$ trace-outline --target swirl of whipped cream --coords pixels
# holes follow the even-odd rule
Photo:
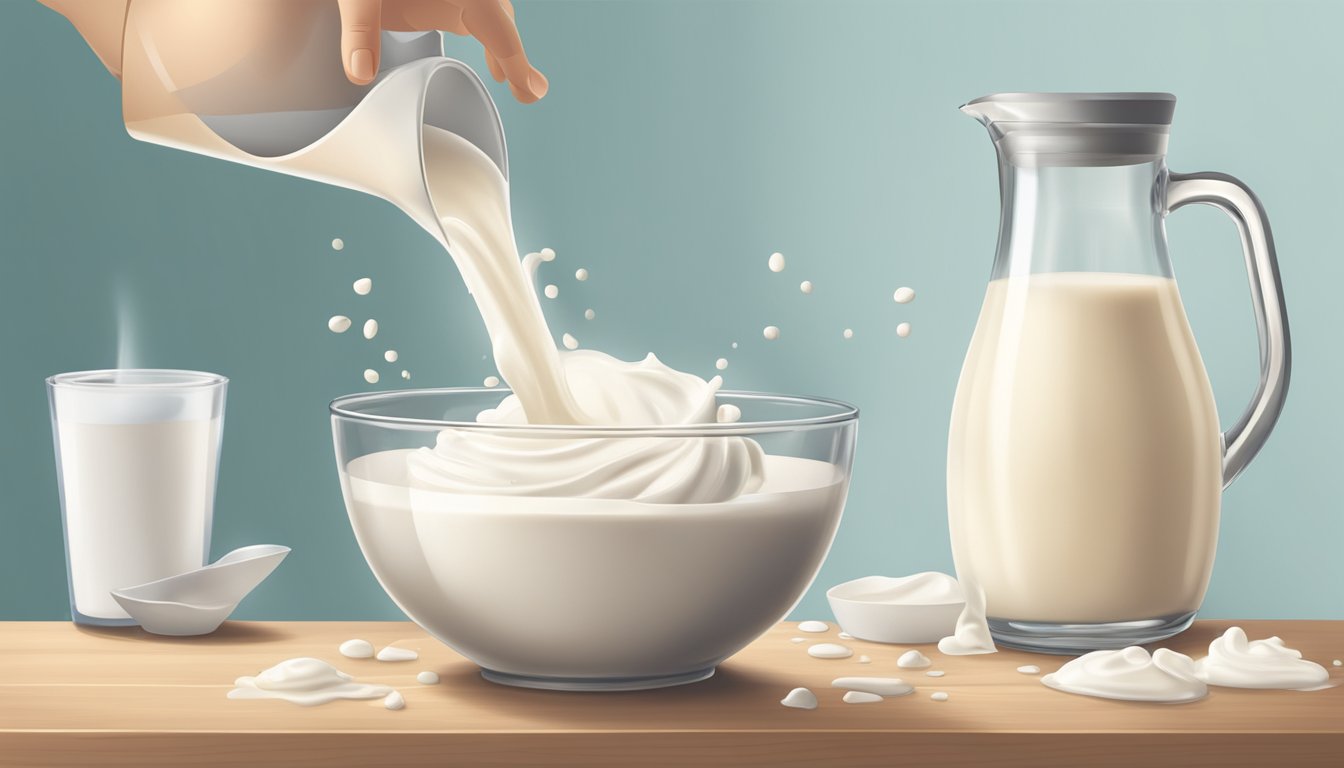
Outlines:
[[[754,440],[737,436],[635,436],[553,437],[469,428],[449,428],[439,433],[434,449],[423,448],[410,458],[410,472],[415,487],[457,494],[625,499],[653,503],[709,503],[725,501],[759,489],[764,479],[764,452]],[[589,349],[561,354],[566,382],[588,425],[641,426],[684,425],[715,422],[715,395],[722,381],[717,377],[709,381],[667,367],[651,355],[636,363],[626,362]],[[477,415],[482,424],[528,424],[521,402],[512,394],[495,407]]]
[[[1323,686],[1329,681],[1329,672],[1323,666],[1303,658],[1301,652],[1287,647],[1277,635],[1264,640],[1249,641],[1243,629],[1233,626],[1210,644],[1208,656],[1196,662],[1196,674],[1209,685],[1243,688],[1307,690]]]
[[[1056,672],[1044,676],[1040,681],[1049,687],[1066,692],[1119,700],[1168,702],[1192,702],[1207,696],[1207,685],[1195,675],[1195,662],[1188,656],[1166,649],[1159,649],[1150,655],[1143,647],[1131,646],[1123,649],[1094,651],[1068,662]]]

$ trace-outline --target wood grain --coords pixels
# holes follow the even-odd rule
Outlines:
[[[852,641],[853,659],[815,660],[789,638],[837,641],[834,629],[824,635],[800,633],[792,623],[781,624],[729,661],[707,682],[672,689],[623,693],[557,693],[501,687],[482,680],[475,667],[409,623],[229,623],[211,637],[172,640],[134,630],[93,630],[64,623],[0,622],[0,764],[210,765],[246,762],[300,765],[799,765],[1075,765],[1344,765],[1344,687],[1308,693],[1214,689],[1207,700],[1183,706],[1104,701],[1055,692],[1014,669],[1029,662],[1051,672],[1066,659],[1012,652],[979,657],[943,657],[932,646],[919,646],[946,675],[939,679],[895,667],[895,660],[907,647]],[[231,701],[225,697],[233,679],[295,656],[322,657],[362,680],[396,686],[406,697],[406,710],[389,712],[378,702],[338,702],[309,709],[278,701]],[[1344,621],[1238,621],[1254,639],[1277,633],[1344,682],[1344,670],[1329,663],[1344,656]],[[845,705],[829,681],[841,675],[901,676],[918,687],[915,694],[870,705]],[[335,649],[352,636],[418,649],[420,661],[399,663],[344,659]],[[1165,646],[1198,656],[1232,622],[1202,622]],[[811,687],[822,702],[816,711],[788,710],[777,701],[795,686]],[[441,684],[424,687],[413,680],[425,668],[440,673]],[[947,691],[947,702],[930,701],[933,691]]]

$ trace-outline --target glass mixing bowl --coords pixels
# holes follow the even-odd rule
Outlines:
[[[850,479],[858,417],[854,406],[822,399],[735,392],[718,393],[718,403],[739,407],[742,418],[737,423],[652,427],[592,427],[480,424],[474,418],[509,394],[504,389],[425,389],[344,396],[331,404],[335,450],[346,507],[363,556],[386,592],[415,623],[481,667],[487,680],[519,686],[567,690],[631,690],[689,683],[711,677],[716,666],[784,617],[812,583],[830,547],[840,519]],[[512,440],[538,455],[569,450],[577,441],[679,441],[683,444],[754,440],[764,450],[764,480],[759,489],[722,502],[654,503],[577,495],[541,495],[509,487],[523,465],[495,458]],[[500,490],[495,493],[449,491],[416,471],[446,429],[452,436],[450,461],[479,464]],[[473,440],[490,449],[474,450]]]

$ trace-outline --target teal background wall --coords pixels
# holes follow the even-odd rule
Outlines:
[[[1169,155],[1173,169],[1233,172],[1258,190],[1274,222],[1294,337],[1295,367],[1286,412],[1263,454],[1225,495],[1224,524],[1205,616],[1344,618],[1339,436],[1344,432],[1344,355],[1341,350],[1340,151],[1343,3],[1274,0],[1209,2],[519,2],[518,15],[530,54],[553,84],[542,103],[522,107],[492,82],[509,137],[516,223],[522,248],[555,247],[561,258],[542,271],[562,292],[547,308],[557,333],[571,328],[585,344],[630,358],[653,350],[674,366],[709,375],[718,356],[728,356],[730,387],[831,395],[864,410],[850,505],[829,560],[796,615],[827,616],[823,588],[858,575],[952,569],[945,524],[944,451],[952,392],[989,271],[998,220],[993,151],[982,129],[955,109],[967,99],[1002,90],[1170,90],[1180,97]],[[365,196],[132,141],[120,122],[118,88],[67,22],[33,2],[0,2],[0,70],[6,73],[0,120],[0,540],[0,619],[62,619],[69,615],[44,378],[47,374],[123,364],[215,370],[231,378],[213,553],[261,541],[293,545],[294,555],[240,608],[240,618],[399,618],[364,564],[345,518],[332,459],[325,403],[339,394],[370,389],[360,371],[378,366],[391,387],[404,365],[418,386],[478,384],[490,371],[482,326],[447,256],[390,205]],[[1169,227],[1174,266],[1226,423],[1239,415],[1257,380],[1256,339],[1238,242],[1222,214],[1203,208],[1175,214]],[[336,312],[381,320],[378,342],[326,332],[325,319]],[[485,72],[477,44],[452,37],[448,51]],[[919,299],[903,308],[889,298],[897,285],[915,286]],[[356,301],[349,283],[367,274],[375,292]],[[784,274],[766,271],[768,253],[788,255]],[[767,323],[784,329],[778,343],[760,338]],[[403,355],[397,367],[380,364],[387,346]],[[908,340],[894,336],[899,321],[914,324]],[[818,286],[810,298],[796,289],[804,278]],[[585,284],[571,278],[580,265],[593,273]]]

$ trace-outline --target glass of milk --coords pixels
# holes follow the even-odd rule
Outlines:
[[[227,379],[217,374],[181,370],[125,369],[65,373],[47,378],[66,550],[72,619],[77,623],[107,626],[136,624],[111,596],[111,591],[179,574],[205,565],[208,554]]]

